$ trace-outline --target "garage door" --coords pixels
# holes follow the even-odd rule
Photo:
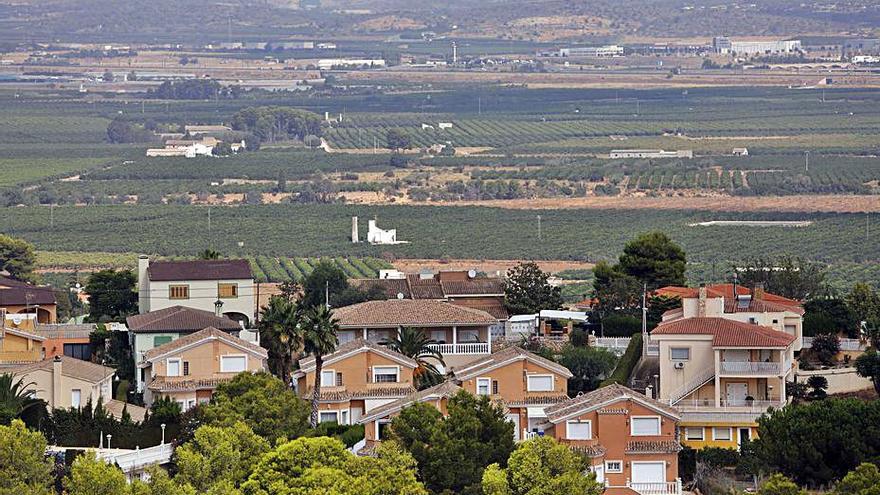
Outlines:
[[[666,481],[665,476],[665,462],[632,462],[632,474],[631,479],[633,483],[663,483]]]

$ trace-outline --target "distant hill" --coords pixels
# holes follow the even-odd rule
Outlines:
[[[274,39],[293,36],[336,37],[354,33],[380,35],[409,30],[430,30],[442,35],[552,41],[604,38],[631,39],[708,37],[719,34],[738,36],[787,36],[801,34],[827,35],[876,33],[880,27],[880,9],[875,0],[846,0],[832,4],[774,0],[722,3],[715,0],[585,0],[321,0],[317,8],[301,9],[299,0],[223,1],[197,0],[0,0],[0,41],[47,41],[53,39],[160,41],[165,42],[223,40],[229,33],[237,39]]]

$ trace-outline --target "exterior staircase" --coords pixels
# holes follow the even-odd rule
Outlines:
[[[667,399],[671,405],[675,405],[685,397],[710,381],[714,379],[715,375],[714,368],[707,368],[670,394]]]

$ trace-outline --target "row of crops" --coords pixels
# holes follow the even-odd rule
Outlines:
[[[350,278],[377,278],[379,270],[394,268],[391,264],[381,259],[371,257],[359,258],[340,257],[324,258],[304,258],[300,257],[292,258],[285,257],[249,256],[247,258],[251,265],[256,280],[260,282],[275,282],[296,281],[300,282],[308,276],[320,261],[329,261],[344,272]]]

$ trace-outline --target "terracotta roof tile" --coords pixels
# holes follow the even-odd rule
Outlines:
[[[217,339],[249,350],[253,353],[265,359],[268,357],[266,349],[212,327],[209,327],[197,332],[186,335],[146,351],[144,355],[145,360],[149,361],[156,357],[179,349],[191,344]]]
[[[642,440],[640,441],[628,441],[625,452],[629,454],[651,454],[674,453],[679,452],[682,448],[680,443],[673,440],[649,441]]]
[[[435,277],[423,279],[417,274],[407,274],[407,280],[411,294],[414,299],[444,299],[445,295],[439,280]]]
[[[479,358],[456,368],[453,372],[457,380],[465,380],[471,378],[497,366],[503,365],[519,361],[528,361],[537,364],[566,378],[570,378],[572,374],[567,368],[555,362],[528,351],[518,346],[510,346],[484,357]]]
[[[336,358],[358,350],[363,352],[372,351],[390,356],[394,358],[398,361],[405,362],[412,368],[416,368],[418,363],[407,356],[392,350],[381,344],[362,339],[356,339],[339,345],[333,353],[327,355],[323,358],[325,365],[333,362]],[[314,371],[315,367],[315,360],[314,356],[308,356],[303,358],[299,361],[300,371],[307,372]]]
[[[406,279],[371,279],[354,279],[350,280],[350,284],[357,289],[364,291],[369,291],[378,288],[390,299],[396,299],[398,294],[403,294],[405,298],[411,299],[412,296]]]
[[[475,278],[463,281],[441,281],[441,286],[446,297],[462,296],[469,295],[504,295],[504,283],[502,279],[498,278]]]
[[[793,336],[771,328],[717,317],[697,317],[688,318],[662,323],[652,331],[650,335],[713,335],[713,347],[742,347],[757,348],[778,347],[785,348],[797,339]]]
[[[62,367],[61,374],[67,376],[83,380],[92,383],[98,383],[115,373],[115,369],[86,361],[66,356],[57,356],[60,358]],[[8,369],[6,372],[16,375],[20,375],[32,372],[38,370],[52,371],[55,357],[34,363]]]
[[[373,409],[359,420],[359,423],[364,424],[375,419],[380,419],[395,413],[408,406],[428,399],[435,396],[445,398],[450,398],[463,389],[450,381],[446,381],[433,387],[413,393],[405,397]]]
[[[129,330],[136,333],[147,332],[195,332],[210,327],[226,331],[241,331],[241,325],[237,322],[228,318],[216,316],[213,312],[178,306],[171,307],[143,314],[131,316],[126,319]]]
[[[334,315],[339,321],[340,328],[353,328],[413,326],[488,325],[497,323],[497,319],[483,311],[464,307],[445,302],[432,300],[405,300],[396,300],[370,301],[340,308],[334,310]]]
[[[558,422],[573,414],[577,414],[598,408],[612,401],[623,400],[634,400],[674,418],[680,417],[676,409],[619,384],[611,384],[588,393],[581,395],[545,409],[548,419],[552,422]]]
[[[149,264],[148,274],[150,281],[171,281],[206,280],[253,279],[253,274],[249,262],[242,259],[233,259],[231,260],[205,260],[183,261],[154,261]]]
[[[108,412],[116,418],[121,420],[123,415],[123,410],[127,411],[133,422],[141,422],[146,418],[147,409],[133,404],[112,399],[103,404],[103,406]]]
[[[790,311],[803,315],[804,311],[801,302],[771,293],[765,292],[758,301],[762,301],[766,306],[761,309],[750,309],[749,311],[763,312]],[[714,284],[706,286],[707,297],[724,297],[726,301],[725,311],[729,312],[726,306],[734,301],[734,284]],[[699,288],[668,286],[656,290],[655,294],[671,297],[688,298],[699,298]],[[736,285],[736,296],[750,295],[754,292],[748,287],[741,285]]]
[[[167,377],[169,376],[156,376],[148,386],[150,390],[158,392],[175,392],[205,390],[215,390],[220,384],[230,382],[237,373],[226,373],[224,374],[215,374],[209,377],[197,378],[185,376]]]
[[[56,299],[54,290],[49,287],[40,287],[29,284],[6,277],[0,276],[0,307],[16,305],[52,305],[56,304]]]

